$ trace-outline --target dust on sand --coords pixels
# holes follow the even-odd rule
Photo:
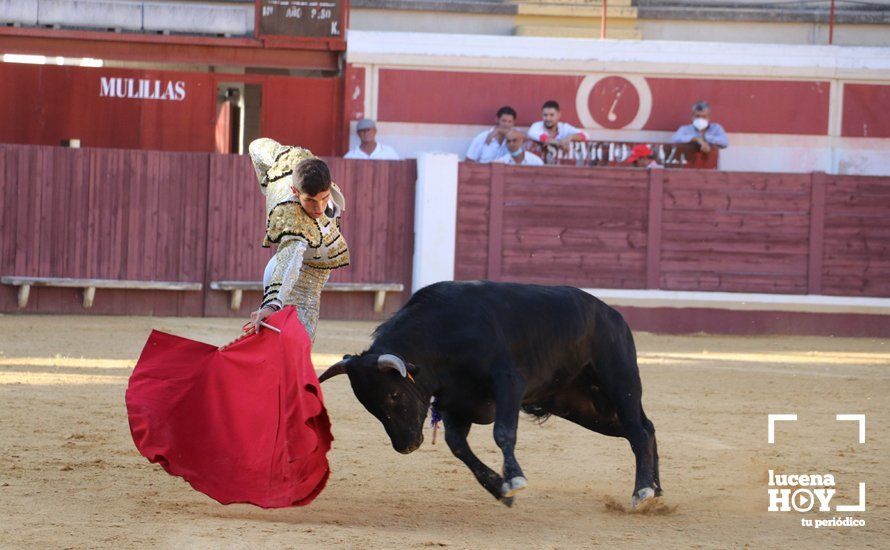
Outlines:
[[[599,546],[696,548],[701,547],[884,547],[890,531],[888,524],[890,345],[880,340],[785,337],[756,338],[637,335],[646,412],[656,425],[665,497],[640,511],[629,510],[635,462],[626,441],[595,434],[555,417],[541,425],[523,420],[516,454],[530,482],[510,510],[489,497],[441,442],[403,457],[391,449],[381,426],[356,402],[345,377],[332,379],[324,388],[336,440],[329,456],[333,472],[327,489],[308,507],[265,511],[246,505],[221,506],[139,456],[130,439],[123,398],[127,379],[151,327],[220,345],[237,334],[242,320],[0,315],[0,547],[321,547],[573,548]],[[836,503],[855,504],[859,480],[867,483],[867,512],[851,514],[866,521],[865,527],[802,528],[800,520],[849,514],[767,513],[767,469],[790,473],[833,473],[838,481]],[[314,357],[318,368],[366,346],[373,323],[321,322]],[[482,459],[499,470],[501,459],[488,426],[476,426],[470,441]],[[767,445],[766,413],[797,413],[799,422],[778,425],[776,445]],[[867,443],[858,444],[854,424],[835,421],[835,413],[866,413]]]

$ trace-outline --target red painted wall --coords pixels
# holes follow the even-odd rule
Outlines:
[[[262,85],[261,135],[275,138],[284,143],[297,143],[323,155],[340,154],[343,133],[342,92],[343,79],[338,78],[304,78],[258,75],[225,75],[205,73],[97,68],[0,63],[0,142],[41,145],[59,145],[63,139],[80,138],[82,147],[95,147],[205,152],[214,151],[214,136],[217,108],[217,82],[250,82]],[[153,92],[153,82],[181,84],[183,95],[171,100],[130,97],[103,97],[102,77],[150,81],[148,91]],[[137,82],[129,95],[140,92]]]
[[[849,137],[890,138],[890,85],[879,85],[851,84],[844,84],[844,96],[842,126],[842,136]]]
[[[263,87],[261,126],[261,135],[275,139],[281,143],[298,144],[311,150],[317,155],[334,155],[345,153],[341,141],[343,133],[343,78],[301,78],[268,76],[259,80]]]
[[[652,93],[652,113],[643,128],[647,130],[675,130],[678,125],[690,123],[691,107],[697,100],[707,100],[712,108],[712,118],[724,126],[728,132],[778,134],[826,135],[828,131],[830,86],[828,82],[799,81],[646,78]]]
[[[454,124],[493,124],[496,110],[503,105],[512,105],[518,112],[520,125],[528,125],[540,119],[540,107],[545,100],[554,99],[560,103],[563,120],[574,125],[580,124],[576,108],[576,95],[584,77],[576,76],[383,69],[379,73],[379,119],[383,121]],[[703,98],[711,103],[714,121],[722,124],[730,132],[819,135],[827,135],[829,110],[829,83],[820,81],[788,81],[664,78],[646,77],[645,81],[651,93],[652,107],[649,118],[642,126],[643,130],[674,131],[680,125],[689,123],[691,104]],[[604,78],[592,90],[588,100],[592,117],[605,127],[623,127],[609,124],[605,116],[620,87],[623,91],[615,114],[627,125],[641,106],[640,95],[622,76]]]
[[[69,67],[26,65],[3,63],[0,67],[0,142],[57,145],[62,139],[79,138],[83,147],[105,147],[178,151],[209,151],[213,149],[213,125],[215,116],[216,88],[211,74]],[[101,97],[101,78],[142,79],[184,83],[185,97],[182,101]]]

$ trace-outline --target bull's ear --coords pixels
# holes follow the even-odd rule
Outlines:
[[[346,374],[347,370],[346,368],[348,361],[351,356],[346,355],[344,359],[336,363],[330,367],[323,373],[319,377],[319,383],[321,383],[332,377],[343,374]]]

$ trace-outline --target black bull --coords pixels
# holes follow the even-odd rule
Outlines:
[[[642,390],[632,333],[620,314],[601,301],[575,288],[488,282],[442,282],[420,289],[399,311],[375,330],[370,348],[358,356],[347,356],[322,374],[321,381],[345,372],[358,399],[383,425],[396,451],[412,453],[423,442],[423,427],[431,397],[435,395],[445,428],[445,439],[453,454],[467,465],[481,485],[502,502],[511,506],[514,494],[526,486],[526,480],[514,455],[519,410],[541,417],[556,415],[599,433],[627,439],[636,458],[636,478],[632,499],[634,504],[661,494],[655,429],[640,405]],[[503,477],[481,462],[468,445],[467,438],[471,425],[495,422],[493,435],[504,456]]]

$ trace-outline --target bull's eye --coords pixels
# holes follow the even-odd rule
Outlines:
[[[395,401],[398,399],[399,395],[397,392],[390,392],[388,396],[391,401]]]

